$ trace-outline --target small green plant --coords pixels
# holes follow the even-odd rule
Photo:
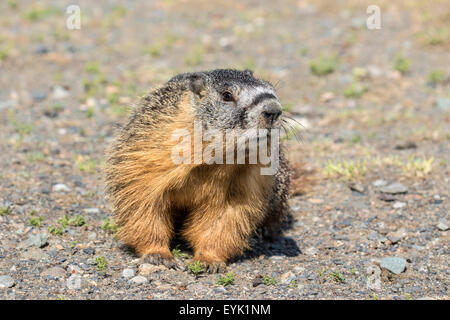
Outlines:
[[[408,73],[406,72],[410,71],[410,60],[406,58],[400,54],[398,54],[395,58],[393,63],[394,65],[394,69],[398,71],[403,74]]]
[[[86,224],[85,218],[83,216],[79,215],[69,220],[69,225],[78,227]]]
[[[151,55],[153,57],[160,57],[163,51],[163,44],[160,42],[156,42],[149,47],[143,50],[143,53]]]
[[[86,64],[85,69],[86,72],[92,74],[99,74],[100,72],[100,63],[97,61],[91,61]]]
[[[45,160],[45,156],[42,152],[36,151],[32,151],[34,152],[28,152],[26,155],[26,157],[29,162],[43,161]]]
[[[380,300],[376,293],[372,293],[372,299],[375,300]]]
[[[440,70],[434,70],[429,73],[427,79],[429,84],[438,84],[444,81],[445,77],[445,75],[444,71]]]
[[[405,296],[406,300],[412,300],[412,298],[410,294],[409,293],[405,293]]]
[[[19,135],[19,143],[22,141],[25,136],[30,134],[33,129],[33,125],[18,121],[16,118],[14,111],[10,110],[9,109],[8,117],[9,123],[12,125],[15,130]]]
[[[64,231],[63,229],[58,227],[52,226],[51,225],[48,229],[48,232],[54,235],[63,235]]]
[[[331,274],[331,275],[334,280],[335,281],[339,283],[345,283],[345,279],[341,273],[336,270],[332,273]]]
[[[95,258],[96,268],[97,271],[102,272],[102,273],[106,271],[109,263],[107,259],[103,256],[99,256]]]
[[[117,18],[122,18],[126,16],[127,15],[128,9],[126,7],[118,5],[117,5],[113,7],[112,11],[112,15]]]
[[[86,117],[87,119],[88,117],[88,119],[93,117],[94,116],[95,108],[91,106],[90,108],[89,106],[85,113]]]
[[[8,0],[8,4],[11,9],[17,9],[18,5],[17,4],[17,0]]]
[[[69,246],[70,246],[71,249],[74,249],[77,244],[77,242],[75,241],[71,241]]]
[[[172,248],[172,252],[171,250],[173,256],[179,258],[188,258],[189,256],[189,254],[182,252],[180,248],[179,249],[179,245],[177,245],[173,250]]]
[[[53,16],[61,13],[61,12],[58,8],[54,7],[35,6],[25,13],[24,18],[32,22],[35,22],[51,16]]]
[[[85,218],[83,216],[79,215],[75,217],[70,218],[66,215],[64,215],[60,220],[59,218],[58,222],[63,228],[67,228],[67,226],[82,226],[86,224]]]
[[[433,163],[434,161],[434,157],[430,157],[428,160],[426,157],[420,158],[416,158],[413,154],[408,160],[408,161],[404,167],[404,171],[405,175],[417,177],[423,177],[427,175],[431,172]]]
[[[87,173],[95,173],[97,167],[97,163],[95,160],[88,157],[85,157],[80,155],[80,156],[77,157],[75,161],[80,171]]]
[[[366,161],[360,161],[362,160],[354,161],[347,161],[335,162],[328,160],[325,165],[323,172],[325,177],[341,177],[348,180],[359,178],[365,175],[366,171]]]
[[[349,87],[346,88],[343,93],[344,93],[344,96],[350,98],[358,98],[362,96],[367,90],[367,88],[363,85],[357,81],[356,80],[352,82]]]
[[[9,207],[1,207],[0,210],[0,216],[5,216],[9,214],[11,212]]]
[[[0,61],[3,61],[7,59],[9,55],[9,51],[5,46],[4,48],[0,48]]]
[[[313,74],[317,76],[323,76],[332,73],[336,70],[338,62],[337,56],[333,55],[328,56],[322,55],[319,58],[315,59],[310,62],[310,69]]]
[[[29,225],[33,226],[34,227],[40,227],[43,221],[43,217],[39,216],[32,216],[29,220]]]
[[[263,278],[263,282],[266,286],[270,286],[275,285],[279,282],[278,281],[275,277],[270,276],[266,274]]]
[[[185,61],[186,65],[191,66],[195,66],[200,65],[203,61],[204,53],[204,49],[202,45],[196,45],[196,46],[192,48],[186,57]]]
[[[318,271],[319,279],[323,279],[324,276],[326,271],[325,268],[323,268]]]
[[[243,68],[241,69],[255,70],[256,66],[256,63],[254,59],[253,58],[249,58],[243,62],[241,67]]]
[[[283,104],[282,107],[282,111],[285,112],[291,112],[294,105],[292,103],[290,104]]]
[[[116,233],[118,230],[118,226],[114,221],[109,219],[110,218],[105,218],[103,222],[103,224],[101,228],[102,229],[109,232]]]
[[[204,267],[203,263],[197,260],[189,264],[188,265],[188,271],[197,276],[205,271],[205,267]]]
[[[228,274],[220,276],[217,282],[217,284],[224,286],[233,285],[234,283],[234,275],[232,271],[231,270]]]
[[[66,300],[66,297],[62,295],[58,295],[56,299],[57,300]]]

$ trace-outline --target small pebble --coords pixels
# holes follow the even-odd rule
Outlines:
[[[393,204],[393,208],[395,209],[399,209],[402,208],[406,206],[406,203],[402,202],[396,202]]]
[[[62,279],[66,277],[66,272],[63,268],[59,267],[53,267],[43,271],[41,274],[42,277],[49,277],[47,276],[53,277],[58,279]]]
[[[438,229],[442,231],[445,231],[449,229],[449,226],[444,222],[439,222],[437,226]]]
[[[15,284],[15,282],[13,278],[5,275],[6,276],[0,276],[0,289],[3,288],[10,288],[14,286]]]
[[[129,281],[129,283],[139,285],[146,284],[148,282],[147,278],[146,278],[142,276],[136,276],[132,278]]]
[[[381,192],[391,194],[396,194],[407,193],[408,191],[408,187],[400,183],[392,183],[391,185],[385,186],[380,189]]]
[[[373,186],[378,187],[386,186],[387,184],[388,183],[384,180],[378,179],[379,180],[375,180],[372,184]]]
[[[68,289],[71,290],[77,290],[81,289],[81,282],[82,280],[80,275],[76,274],[73,274],[67,279],[66,284]]]
[[[127,278],[131,278],[135,276],[135,271],[132,269],[128,268],[123,270],[122,275],[123,277],[129,279]]]
[[[54,192],[70,192],[71,190],[67,185],[60,183],[61,184],[57,184],[53,185],[52,190]]]
[[[84,212],[87,214],[93,215],[100,214],[100,210],[97,208],[86,208],[88,209],[84,209]]]
[[[21,242],[18,247],[20,249],[25,249],[31,247],[36,247],[40,248],[45,246],[48,242],[48,234],[44,233],[35,235],[30,236],[27,240]]]
[[[405,259],[400,257],[386,257],[382,259],[381,260],[380,265],[381,267],[390,271],[395,274],[399,274],[406,270],[406,263],[407,263]]]

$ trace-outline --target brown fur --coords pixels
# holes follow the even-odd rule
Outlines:
[[[109,186],[121,186],[120,190],[113,190],[116,219],[120,227],[119,236],[124,242],[134,247],[139,255],[159,253],[162,257],[171,258],[169,244],[174,234],[175,212],[182,210],[189,212],[180,234],[194,247],[195,259],[208,263],[224,261],[241,254],[248,245],[249,237],[263,221],[265,201],[272,183],[272,176],[261,176],[259,165],[177,165],[170,161],[171,151],[176,142],[170,140],[169,134],[175,129],[192,127],[193,120],[190,108],[188,93],[179,102],[179,111],[175,117],[170,119],[170,123],[161,134],[165,136],[158,140],[163,144],[156,148],[150,139],[141,139],[130,145],[118,142],[110,151],[110,164],[107,169]],[[122,159],[115,163],[114,159]]]
[[[157,255],[166,259],[173,259],[169,246],[176,232],[190,244],[194,251],[194,259],[208,264],[223,263],[236,256],[241,255],[248,246],[252,234],[260,227],[266,227],[272,235],[278,230],[280,224],[289,212],[287,201],[289,181],[289,168],[282,157],[279,173],[273,176],[260,175],[260,165],[234,165],[176,164],[171,161],[171,151],[178,142],[171,139],[172,132],[176,129],[188,129],[193,134],[195,96],[187,89],[185,84],[174,81],[144,97],[131,118],[108,151],[108,158],[106,170],[108,192],[113,198],[115,216],[119,225],[119,238],[135,249],[138,255]]]

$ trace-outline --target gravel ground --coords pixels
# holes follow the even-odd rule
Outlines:
[[[82,15],[80,31],[65,28],[65,1],[1,1],[0,6],[0,195],[0,299],[410,299],[449,299],[449,187],[450,33],[449,25],[450,5],[444,1],[380,1],[382,23],[381,30],[366,29],[366,1],[285,1],[283,6],[271,1],[120,1],[78,1]],[[181,244],[173,244],[181,269],[168,271],[165,267],[140,264],[136,256],[114,238],[115,227],[104,191],[102,171],[104,149],[113,136],[115,125],[123,122],[137,97],[178,73],[221,67],[252,68],[257,75],[275,83],[286,112],[302,124],[300,140],[286,139],[293,163],[306,162],[315,183],[308,192],[291,197],[294,222],[277,243],[254,241],[254,249],[228,265],[228,277],[187,271],[191,252]]]

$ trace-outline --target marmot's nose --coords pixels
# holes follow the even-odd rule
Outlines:
[[[282,113],[281,106],[278,104],[271,104],[269,105],[264,107],[262,114],[266,120],[268,122],[271,124],[277,120],[280,116]]]

